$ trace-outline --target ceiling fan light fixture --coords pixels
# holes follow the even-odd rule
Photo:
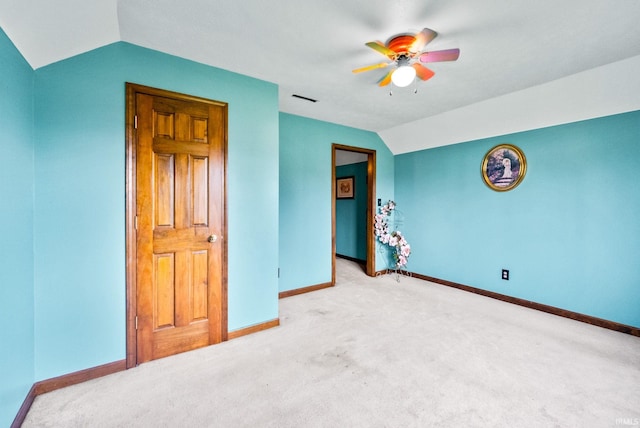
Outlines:
[[[381,54],[386,58],[385,62],[369,65],[352,70],[353,73],[359,73],[395,65],[397,67],[385,73],[377,82],[378,87],[384,87],[392,83],[398,87],[407,87],[418,78],[422,81],[429,80],[434,76],[435,72],[421,64],[435,62],[454,61],[458,59],[460,52],[459,48],[431,51],[422,51],[439,33],[427,28],[423,28],[423,30],[415,34],[404,33],[395,35],[388,39],[384,44],[378,40],[365,43],[365,45]]]
[[[393,73],[391,77],[392,83],[398,87],[405,87],[411,84],[414,80],[416,76],[416,70],[412,66],[408,65],[402,65],[396,69]]]

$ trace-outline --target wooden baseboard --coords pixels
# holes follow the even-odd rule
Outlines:
[[[57,377],[41,381],[34,384],[36,396],[42,394],[97,378],[125,370],[126,368],[126,360],[121,360],[91,368],[71,373]]]
[[[413,277],[473,293],[529,308],[560,316],[604,328],[640,337],[640,328],[635,327],[591,316],[547,305],[510,296],[457,283],[428,276],[415,273],[410,273]]]
[[[351,256],[343,255],[336,253],[336,257],[351,261],[357,263],[361,265],[366,265],[367,261],[365,260],[352,257]]]
[[[228,337],[229,340],[237,338],[243,336],[258,332],[275,327],[280,325],[278,317],[275,319],[262,323],[229,332]]]
[[[19,428],[22,424],[35,398],[39,395],[94,379],[125,370],[126,368],[126,360],[120,360],[114,362],[52,378],[34,383],[18,412],[10,428]]]
[[[12,423],[10,427],[13,428],[20,428],[23,423],[32,404],[35,399],[36,395],[35,389],[35,385],[32,385],[24,401]]]
[[[324,283],[310,286],[291,290],[285,291],[279,293],[279,297],[280,299],[293,296],[310,292],[314,291],[335,286],[330,282],[327,283]]]

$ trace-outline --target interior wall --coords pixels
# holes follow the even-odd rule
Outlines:
[[[376,188],[377,198],[393,199],[393,157],[390,151],[375,133],[284,113],[280,113],[280,228],[279,242],[280,262],[280,292],[331,282],[331,235],[332,147],[333,143],[376,150],[376,167],[377,173]],[[376,270],[379,264],[376,259]]]
[[[637,174],[640,169],[640,111],[628,113],[420,151],[396,156],[395,174],[396,200],[405,215],[405,235],[412,246],[408,269],[414,272],[633,326],[640,327],[640,289],[637,282],[640,277],[640,220],[640,189],[637,185]],[[495,192],[485,185],[480,173],[482,160],[489,149],[500,143],[514,144],[524,151],[527,161],[526,176],[519,186],[509,192]],[[510,270],[510,281],[501,280],[502,268]]]
[[[358,162],[358,163],[336,166],[336,178],[354,176],[354,199],[336,199],[336,253],[340,255],[346,256],[360,260],[366,261],[367,257],[366,250],[366,238],[367,226],[366,222],[367,198],[367,174],[368,162]]]
[[[229,331],[277,318],[278,211],[278,93],[275,85],[125,43],[116,43],[40,69],[35,72],[35,300],[35,379],[41,380],[119,360],[125,357],[125,81],[212,99],[229,103],[227,191],[228,207],[228,279],[228,309]]]
[[[34,381],[34,341],[33,320],[34,312],[33,289],[33,206],[34,187],[33,152],[33,71],[4,32],[0,29],[0,120],[2,155],[2,165],[0,169],[0,247],[0,326],[0,342],[2,349],[0,353],[0,426],[9,426],[13,420]]]

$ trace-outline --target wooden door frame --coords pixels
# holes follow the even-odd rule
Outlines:
[[[126,92],[125,119],[125,223],[126,249],[126,368],[136,367],[137,363],[137,340],[136,323],[137,301],[137,269],[136,216],[137,212],[136,199],[137,192],[136,185],[136,175],[137,145],[135,117],[136,113],[136,95],[141,93],[153,96],[158,96],[186,101],[194,101],[225,106],[225,129],[223,147],[224,152],[223,161],[223,204],[222,233],[223,241],[221,246],[222,254],[222,288],[221,305],[222,341],[226,341],[228,337],[228,303],[227,294],[228,282],[227,267],[228,263],[227,214],[227,139],[227,126],[226,103],[126,82],[125,86]]]
[[[367,226],[366,237],[366,262],[365,273],[369,276],[375,276],[375,240],[373,227],[376,207],[375,203],[376,193],[376,151],[374,150],[338,144],[334,143],[332,146],[332,190],[331,194],[332,206],[332,276],[331,284],[335,286],[336,278],[336,151],[339,150],[362,153],[367,155],[367,198],[366,221]]]

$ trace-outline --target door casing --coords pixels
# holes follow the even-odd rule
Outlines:
[[[336,151],[339,150],[362,153],[367,155],[367,199],[366,222],[367,227],[366,238],[366,262],[365,273],[369,276],[375,276],[375,240],[373,227],[375,211],[376,181],[376,151],[369,149],[338,144],[334,143],[332,146],[332,243],[332,277],[331,284],[335,286],[336,280],[336,171]]]

